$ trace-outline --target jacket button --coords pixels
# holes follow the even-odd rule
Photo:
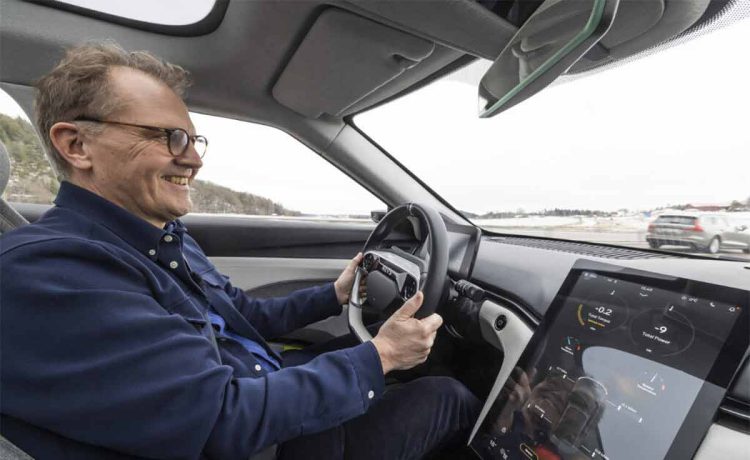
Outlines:
[[[259,364],[256,364],[254,367],[255,371],[260,372],[262,368],[261,367]]]
[[[172,269],[176,269],[178,266],[178,262],[174,261],[172,261],[169,263],[169,267]]]
[[[163,240],[168,243],[172,242],[173,238],[171,235],[167,235],[165,236],[164,236]]]
[[[374,397],[374,391],[372,390],[370,390],[367,395],[368,399],[373,399]]]

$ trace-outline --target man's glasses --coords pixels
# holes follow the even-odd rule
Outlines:
[[[185,153],[191,142],[200,158],[203,158],[207,150],[208,140],[203,135],[198,135],[190,136],[188,132],[181,128],[166,128],[142,125],[122,122],[96,119],[82,116],[77,118],[73,121],[79,121],[135,127],[148,130],[161,132],[166,135],[168,150],[174,156],[179,156]]]

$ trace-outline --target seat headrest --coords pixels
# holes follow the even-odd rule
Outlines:
[[[0,144],[0,195],[2,195],[8,182],[10,174],[10,162],[9,155],[5,146],[1,141]]]

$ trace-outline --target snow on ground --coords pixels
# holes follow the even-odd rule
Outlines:
[[[570,230],[619,231],[645,231],[649,223],[653,222],[656,217],[647,217],[641,213],[636,215],[609,217],[595,217],[573,216],[568,217],[546,216],[533,216],[502,219],[472,219],[472,222],[481,227],[490,228],[556,228]],[[740,213],[718,213],[727,216],[732,223],[750,225],[750,211]]]
[[[481,227],[504,228],[552,228],[604,230],[641,230],[646,228],[651,219],[640,215],[632,216],[604,217],[594,217],[572,216],[568,217],[546,216],[538,216],[520,217],[504,219],[472,219],[472,222]]]

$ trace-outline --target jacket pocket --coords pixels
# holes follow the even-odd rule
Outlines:
[[[204,282],[210,286],[215,288],[219,288],[223,290],[229,282],[229,278],[214,269],[208,271],[201,274],[200,275]]]
[[[203,326],[207,325],[207,320],[203,315],[200,310],[193,302],[193,300],[188,297],[184,297],[184,298],[165,308],[169,312],[180,316],[195,327],[198,331],[202,331]]]

